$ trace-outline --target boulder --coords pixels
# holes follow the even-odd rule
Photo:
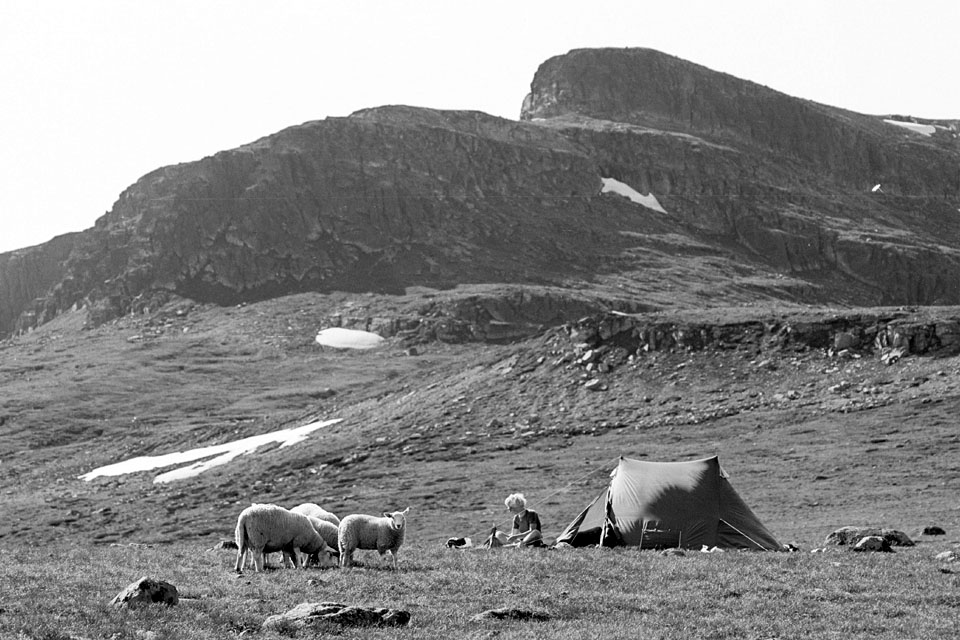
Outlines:
[[[304,629],[315,625],[332,624],[343,626],[370,627],[396,627],[408,625],[411,616],[408,611],[385,608],[368,608],[328,602],[302,603],[287,612],[268,617],[261,626],[265,630],[284,631],[292,629]]]
[[[941,535],[945,535],[946,531],[942,528],[938,526],[928,526],[923,528],[921,535],[929,535],[934,536]]]
[[[172,606],[179,604],[179,596],[177,588],[168,582],[148,577],[143,577],[137,581],[132,583],[119,593],[111,600],[111,604],[123,608],[135,609],[142,605],[156,603]]]
[[[830,544],[842,546],[847,545],[855,545],[863,538],[871,536],[877,536],[882,538],[889,544],[895,546],[914,546],[914,542],[904,533],[900,531],[892,529],[884,529],[872,527],[865,527],[847,526],[836,530],[828,535],[825,540],[825,544]]]
[[[479,622],[490,620],[540,621],[550,620],[551,616],[545,613],[531,610],[515,608],[500,608],[487,610],[473,616],[471,620]]]
[[[839,352],[845,350],[854,349],[860,346],[860,340],[852,333],[848,331],[843,331],[834,335],[833,346],[834,351]]]
[[[858,540],[858,541],[853,547],[853,551],[864,552],[862,551],[885,552],[893,552],[889,542],[881,536],[867,536]]]

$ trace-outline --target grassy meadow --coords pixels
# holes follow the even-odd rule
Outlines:
[[[555,330],[512,345],[417,343],[415,355],[398,339],[370,353],[318,349],[312,338],[330,316],[391,317],[401,313],[391,300],[364,296],[301,295],[226,309],[176,302],[158,311],[87,329],[78,311],[0,346],[0,639],[88,640],[313,637],[378,638],[826,638],[953,639],[960,636],[960,566],[933,559],[960,544],[960,357],[908,357],[890,367],[870,355],[842,360],[817,349],[786,349],[750,339],[715,350],[641,353],[598,375],[578,364],[574,337]],[[494,523],[509,526],[503,497],[523,490],[552,538],[604,487],[619,455],[650,460],[690,460],[718,454],[734,488],[779,541],[798,545],[800,553],[689,553],[677,557],[633,550],[448,550],[447,537],[482,537]],[[233,574],[234,552],[210,548],[232,535],[239,512],[253,501],[292,506],[313,501],[340,515],[412,508],[399,574],[378,568],[375,554],[360,555],[366,566],[350,571],[309,569]],[[84,482],[80,474],[117,461],[213,445],[332,417],[343,420],[293,447],[268,446],[187,480],[157,484],[151,471]],[[321,629],[319,633],[261,631],[263,620],[308,601],[408,610],[412,621],[402,629]],[[815,554],[829,532],[846,525],[897,528],[919,542],[891,553],[861,554],[834,547]],[[126,612],[108,604],[118,592],[143,576],[171,582],[180,590],[181,604]],[[479,612],[507,606],[544,613],[547,621],[473,621]],[[919,536],[928,524],[945,528],[946,536]],[[584,388],[593,375],[603,376],[603,392]],[[743,317],[767,317],[764,310],[743,309]],[[411,298],[403,303],[413,307],[430,299]]]
[[[89,638],[176,640],[247,637],[426,638],[578,638],[739,639],[836,638],[913,639],[956,638],[960,619],[960,569],[952,572],[933,559],[938,545],[925,543],[889,554],[861,553],[837,549],[822,553],[687,552],[683,557],[628,549],[540,550],[457,550],[413,545],[401,551],[401,570],[395,573],[379,566],[375,552],[359,552],[360,567],[353,569],[279,569],[233,574],[234,553],[228,550],[206,550],[195,545],[119,546],[41,545],[3,552],[0,564],[0,637],[57,640]],[[409,610],[410,625],[400,628],[343,628],[331,625],[315,630],[260,631],[263,620],[303,602],[325,601]],[[108,603],[124,586],[144,575],[159,576],[177,586],[182,600],[178,606],[151,605],[134,610],[118,609]],[[548,615],[547,621],[472,620],[482,610],[512,606]]]

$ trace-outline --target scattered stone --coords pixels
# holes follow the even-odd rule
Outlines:
[[[287,612],[268,617],[262,625],[262,629],[283,632],[293,629],[302,629],[325,623],[343,626],[360,627],[376,626],[381,627],[396,627],[408,625],[411,616],[408,611],[384,608],[367,608],[329,602],[302,603]]]
[[[922,530],[921,535],[930,535],[934,536],[941,535],[945,535],[946,531],[942,528],[938,526],[927,526]]]
[[[867,536],[860,539],[853,547],[853,551],[864,552],[862,551],[883,552],[891,552],[893,551],[888,541],[880,536]]]
[[[904,533],[897,530],[866,527],[847,526],[836,530],[828,535],[825,540],[825,544],[832,544],[841,546],[848,545],[856,545],[862,538],[874,536],[881,537],[889,544],[895,546],[914,546],[914,542]]]
[[[935,559],[942,562],[960,562],[960,550],[950,550],[939,553],[935,557]]]
[[[880,359],[882,363],[889,366],[897,362],[906,354],[906,350],[902,347],[898,347],[894,348],[884,348],[881,352]]]
[[[168,582],[147,577],[142,577],[141,579],[129,585],[111,600],[111,604],[123,608],[135,609],[144,604],[158,603],[171,606],[179,604],[179,595],[176,587]]]
[[[472,620],[479,622],[490,620],[543,621],[549,620],[552,617],[546,613],[523,609],[513,608],[501,608],[499,609],[493,609],[482,612],[472,617]]]
[[[598,378],[594,378],[584,383],[584,388],[591,391],[602,391],[607,389],[606,385]]]

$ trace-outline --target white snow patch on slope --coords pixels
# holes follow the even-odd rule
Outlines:
[[[365,331],[341,328],[328,328],[320,331],[315,338],[316,342],[321,345],[341,349],[370,349],[379,346],[384,340],[384,338],[374,333]]]
[[[143,456],[98,468],[86,474],[80,475],[79,479],[87,481],[103,476],[116,476],[159,468],[179,465],[189,462],[194,463],[160,474],[154,478],[154,483],[163,483],[195,476],[213,467],[228,463],[238,456],[251,453],[263,445],[281,442],[280,449],[303,442],[314,430],[341,422],[342,418],[311,423],[303,426],[259,435],[227,443],[156,456]]]
[[[666,214],[667,212],[660,204],[653,194],[643,195],[638,192],[628,185],[613,178],[601,178],[603,185],[600,193],[614,193],[626,197],[635,203],[659,212]]]
[[[934,125],[921,124],[889,119],[884,119],[884,122],[890,124],[906,128],[926,136],[930,136],[935,132],[936,128]]]

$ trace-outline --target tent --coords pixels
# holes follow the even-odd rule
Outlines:
[[[730,484],[716,456],[688,462],[651,462],[621,457],[608,487],[570,523],[557,539],[557,544],[566,543],[576,547],[591,545],[608,546],[638,546],[642,548],[662,548],[675,547],[700,549],[705,545],[709,547],[776,550],[783,548],[754,514]]]

